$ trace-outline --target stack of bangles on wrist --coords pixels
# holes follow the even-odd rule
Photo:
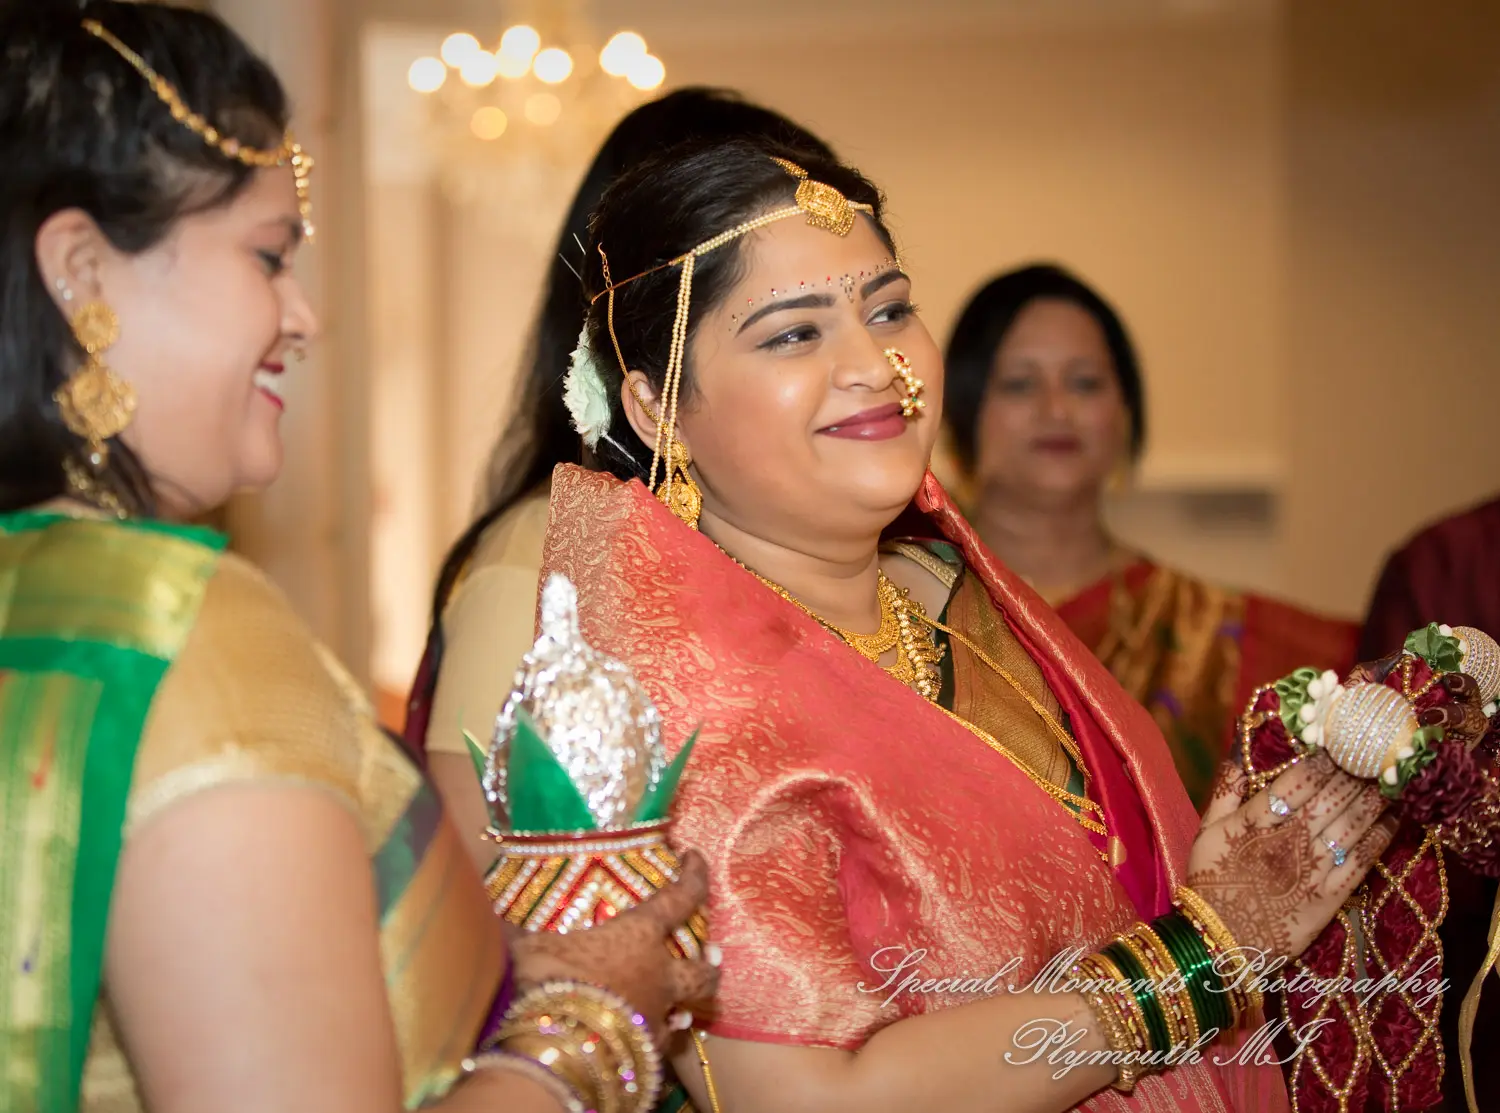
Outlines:
[[[1249,962],[1219,917],[1196,892],[1184,886],[1175,893],[1176,909],[1149,924],[1140,923],[1114,938],[1106,947],[1076,963],[1069,976],[1078,983],[1107,1040],[1118,1072],[1115,1088],[1129,1093],[1139,1078],[1174,1065],[1181,1053],[1236,1028],[1264,1002],[1246,966]]]
[[[507,1070],[528,1076],[555,1096],[569,1113],[647,1113],[658,1099],[662,1082],[661,1060],[645,1020],[617,995],[588,983],[549,982],[523,995],[512,1005],[498,1031],[463,1068],[466,1074],[489,1069]]]

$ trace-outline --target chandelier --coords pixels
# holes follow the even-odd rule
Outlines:
[[[550,2],[536,6],[531,22],[517,22],[485,41],[470,31],[455,31],[444,39],[437,54],[412,61],[407,75],[410,88],[427,102],[426,135],[436,146],[445,179],[471,197],[488,169],[502,169],[509,175],[531,171],[542,174],[576,164],[582,152],[590,151],[616,121],[666,80],[666,69],[637,32],[618,29],[606,39],[574,3]]]

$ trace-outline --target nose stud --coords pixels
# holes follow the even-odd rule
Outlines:
[[[925,387],[924,381],[916,377],[909,361],[903,352],[894,348],[888,348],[883,353],[902,382],[905,390],[906,396],[901,403],[903,417],[911,419],[917,411],[925,409],[925,402],[920,397]]]

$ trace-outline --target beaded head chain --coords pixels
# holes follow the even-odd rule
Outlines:
[[[225,157],[250,167],[262,169],[291,165],[305,238],[311,241],[315,230],[311,219],[310,178],[314,163],[288,130],[279,146],[273,149],[258,149],[244,145],[239,140],[223,134],[203,117],[190,109],[174,86],[152,68],[142,57],[95,20],[87,19],[81,22],[85,30],[111,47],[144,78],[154,93],[168,109],[174,119],[196,134]]]
[[[808,224],[844,238],[854,229],[857,211],[873,216],[875,211],[872,205],[850,201],[837,188],[811,180],[805,170],[787,159],[771,159],[798,181],[793,205],[761,215],[709,239],[680,256],[616,283],[611,281],[607,257],[601,244],[598,249],[601,257],[605,288],[591,300],[591,304],[606,296],[608,329],[623,376],[630,374],[614,330],[613,317],[615,292],[632,281],[671,267],[682,268],[667,368],[659,404],[660,412],[648,486],[655,491],[658,466],[669,457],[674,443],[679,389],[685,359],[691,291],[696,259],[770,224],[798,215],[805,216]],[[667,465],[660,497],[670,506],[674,469]]]

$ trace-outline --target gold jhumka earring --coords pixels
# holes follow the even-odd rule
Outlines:
[[[690,473],[691,456],[685,445],[673,435],[666,451],[666,476],[662,484],[654,489],[657,498],[677,517],[692,529],[697,530],[703,502],[702,493]],[[641,395],[635,383],[630,383],[631,394],[647,416],[657,427],[659,438],[662,425],[660,417]]]
[[[803,168],[788,160],[772,157],[773,161],[798,181],[793,205],[756,217],[710,239],[674,259],[616,283],[612,281],[603,245],[599,245],[605,288],[590,301],[607,298],[607,325],[623,375],[630,375],[613,326],[615,291],[631,282],[670,267],[680,267],[679,291],[666,372],[660,398],[661,414],[655,414],[632,388],[636,398],[658,427],[647,485],[672,512],[696,530],[703,496],[686,469],[691,459],[675,435],[680,384],[684,367],[693,276],[697,259],[765,226],[793,216],[804,216],[808,224],[844,238],[854,229],[856,211],[874,216],[874,206],[849,200],[834,187],[811,180]],[[660,487],[656,484],[659,467],[664,472]]]
[[[53,394],[65,425],[72,433],[85,441],[88,447],[87,461],[94,471],[101,471],[107,466],[109,455],[108,441],[119,435],[132,420],[136,406],[135,390],[105,364],[104,355],[119,339],[119,318],[104,302],[95,301],[84,305],[70,322],[76,341],[86,354],[85,365],[69,377]]]
[[[69,457],[63,466],[70,491],[101,507],[123,515],[123,509],[103,479],[109,460],[109,442],[125,430],[133,419],[137,401],[133,387],[116,375],[106,364],[103,354],[117,342],[120,328],[118,316],[104,302],[96,301],[84,305],[69,322],[77,342],[86,354],[86,363],[57,388],[53,395],[65,427],[87,444],[83,463]]]

